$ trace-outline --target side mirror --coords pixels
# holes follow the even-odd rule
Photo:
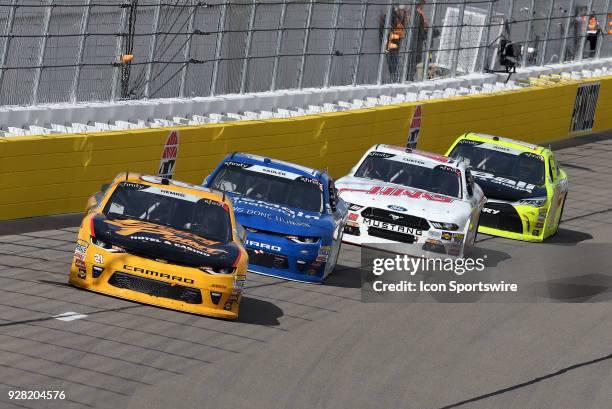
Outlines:
[[[106,183],[107,184],[102,184],[100,188],[101,193],[102,192],[105,192],[110,186],[110,184]]]
[[[236,230],[236,234],[239,240],[243,243],[246,241],[246,231],[242,225],[238,223],[237,222]]]

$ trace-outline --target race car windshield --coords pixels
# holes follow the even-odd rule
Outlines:
[[[454,168],[444,165],[437,166],[433,168],[398,161],[376,156],[369,156],[362,163],[354,175],[355,177],[359,177],[377,180],[401,185],[457,198],[461,198],[461,184],[460,175]]]
[[[155,193],[151,186],[132,183],[121,183],[115,190],[102,212],[110,219],[116,218],[142,220],[152,223],[190,232],[210,240],[224,243],[231,240],[231,222],[229,214],[224,208],[222,203],[209,199],[189,200]]]
[[[465,143],[457,145],[453,150],[450,156],[455,159],[463,159],[470,166],[476,170],[490,173],[496,176],[504,177],[540,186],[544,184],[545,168],[543,158],[539,155],[526,152],[517,155],[485,148]]]
[[[239,194],[251,199],[258,200],[311,212],[321,213],[323,208],[323,200],[322,191],[319,184],[316,180],[307,178],[293,179],[265,174],[238,167],[224,165],[212,182],[212,188],[232,193]]]

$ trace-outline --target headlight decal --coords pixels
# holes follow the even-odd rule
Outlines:
[[[299,236],[291,235],[287,235],[286,238],[296,243],[309,244],[314,244],[319,242],[320,238],[318,237]]]
[[[431,221],[430,222],[436,229],[443,230],[456,231],[460,228],[457,224],[453,223],[448,223]]]
[[[537,197],[535,198],[528,198],[519,200],[518,203],[520,205],[530,206],[537,207],[542,207],[546,205],[547,199],[546,197]]]

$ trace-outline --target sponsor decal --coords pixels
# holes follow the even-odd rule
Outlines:
[[[320,263],[324,263],[328,261],[331,250],[331,246],[321,246],[318,252],[318,254],[316,258],[316,262]]]
[[[448,232],[442,232],[441,237],[444,240],[450,241],[452,238],[453,237],[452,233]]]
[[[79,268],[79,269],[77,273],[77,277],[80,279],[86,279],[86,270],[84,269]]]
[[[465,234],[461,233],[454,233],[453,236],[453,242],[458,243],[463,243],[463,242],[465,238]]]
[[[280,246],[272,245],[265,243],[261,243],[256,241],[250,240],[246,240],[245,243],[247,246],[251,246],[256,247],[260,249],[272,250],[273,251],[281,252],[282,250]]]
[[[226,166],[230,166],[243,168],[247,168],[251,166],[251,165],[245,163],[233,161],[226,161],[225,164]]]
[[[592,131],[594,124],[595,116],[600,90],[600,83],[594,83],[590,84],[585,84],[578,86],[574,107],[570,129],[571,133],[585,132]]]
[[[89,245],[90,244],[83,240],[78,240],[75,248],[74,255],[74,262],[76,267],[80,270],[86,271],[85,257],[86,259],[86,252]]]
[[[84,255],[86,252],[89,245],[89,243],[83,240],[78,240],[75,249],[75,254],[80,254]]]
[[[229,210],[225,204],[225,203],[220,202],[215,200],[207,199],[201,199],[200,202],[207,203],[205,204],[222,207],[227,211]]]
[[[521,156],[529,158],[536,159],[543,162],[544,160],[544,158],[540,155],[529,152],[525,152],[519,155],[520,156]]]
[[[527,183],[522,181],[517,181],[497,176],[487,172],[472,170],[471,172],[474,177],[486,180],[507,187],[517,190],[532,193],[536,186],[536,185]]]
[[[123,267],[126,271],[128,271],[158,278],[162,278],[183,283],[188,284],[193,284],[195,280],[175,275],[171,275],[167,273],[163,273],[130,265],[125,264]]]
[[[105,220],[106,224],[119,227],[114,233],[124,236],[126,236],[132,240],[146,241],[171,245],[184,250],[207,256],[214,254],[228,253],[226,250],[208,247],[210,245],[218,244],[217,242],[205,239],[192,233],[175,231],[169,228],[161,228],[160,226],[136,220],[125,219],[127,220]]]
[[[453,173],[459,176],[461,175],[460,169],[445,165],[439,165],[435,167],[436,170],[440,170],[446,172]]]
[[[496,215],[501,212],[500,211],[500,210],[493,209],[485,207],[482,210],[483,213],[492,214],[492,215]]]
[[[421,129],[422,111],[422,105],[417,105],[414,112],[411,122],[409,132],[407,143],[407,148],[416,149]]]
[[[158,175],[163,178],[172,179],[177,157],[179,144],[179,135],[178,131],[174,130],[169,135],[166,141],[162,154]]]
[[[129,182],[123,182],[119,185],[127,190],[142,190],[147,188],[150,186],[137,183]]]
[[[281,170],[272,168],[262,167],[261,168],[261,172],[270,174],[275,176],[286,177],[287,177],[287,173]]]
[[[224,305],[224,310],[230,311],[234,302],[237,302],[242,293],[244,287],[246,282],[246,275],[242,274],[234,276],[233,285],[233,289],[229,296]]]
[[[483,144],[483,142],[467,139],[463,139],[457,143],[459,144],[457,145],[464,145],[477,146]]]
[[[403,207],[395,205],[388,205],[387,207],[392,210],[397,211],[404,212],[402,211],[407,211],[407,209]]]
[[[400,159],[402,160],[401,161],[408,163],[413,164],[420,166],[426,166],[426,162],[408,157],[404,157]]]
[[[389,187],[384,188],[379,186],[375,186],[369,189],[349,189],[351,188],[340,189],[340,192],[361,192],[370,195],[376,195],[400,197],[407,197],[415,199],[425,199],[431,201],[446,203],[452,203],[454,199],[444,196],[427,192],[415,191],[409,189]]]
[[[312,227],[307,223],[302,221],[294,220],[297,217],[308,219],[319,220],[321,216],[306,214],[301,211],[295,211],[287,207],[246,198],[242,197],[234,202],[234,213],[265,218],[274,222],[278,222],[295,226],[308,228]],[[273,214],[265,210],[273,210],[281,213],[283,215]],[[249,208],[241,207],[248,204]]]
[[[323,191],[323,185],[318,180],[306,177],[299,176],[296,180],[306,183],[309,183],[314,185],[318,187],[320,191]]]
[[[422,230],[412,228],[405,226],[395,225],[387,222],[383,222],[371,219],[364,218],[364,224],[368,226],[375,227],[387,230],[405,234],[409,234],[418,236],[422,236]]]
[[[395,157],[396,155],[384,152],[374,151],[373,151],[368,154],[369,157],[375,157],[388,159],[389,158]]]
[[[185,198],[186,196],[185,194],[180,192],[163,189],[160,189],[160,192],[166,195],[173,196],[179,198]]]

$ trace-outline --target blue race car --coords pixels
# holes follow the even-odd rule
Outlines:
[[[326,173],[286,162],[243,153],[234,153],[227,156],[203,182],[206,187],[226,192],[232,199],[236,218],[246,231],[245,246],[249,256],[249,271],[292,280],[308,282],[322,282],[333,270],[337,261],[348,211],[346,203],[339,197],[332,178]]]

